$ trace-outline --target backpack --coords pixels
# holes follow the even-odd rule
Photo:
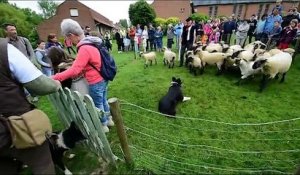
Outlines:
[[[88,45],[96,47],[98,49],[101,56],[101,65],[100,70],[98,69],[93,65],[89,63],[90,67],[91,66],[99,72],[102,77],[106,80],[113,81],[114,78],[117,72],[117,68],[113,57],[110,54],[106,48],[106,47],[101,44],[87,43],[85,43],[78,47],[77,52],[79,51],[80,47],[84,45]]]

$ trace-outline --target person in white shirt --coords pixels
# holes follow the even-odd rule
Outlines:
[[[2,97],[0,103],[0,115],[2,118],[6,118],[10,116],[18,116],[35,108],[34,106],[27,101],[23,89],[24,87],[31,93],[38,95],[46,95],[57,91],[60,87],[60,83],[44,75],[32,64],[28,58],[12,45],[7,43],[6,39],[0,39],[0,49],[2,54],[0,56],[0,96]],[[41,145],[26,149],[18,149],[11,145],[11,135],[6,123],[0,120],[0,172],[7,174],[19,174],[21,169],[20,162],[24,163],[26,165],[31,169],[33,174],[55,174],[55,171],[50,152],[48,141],[46,141]],[[13,98],[3,100],[3,97],[9,95],[13,96]]]
[[[242,20],[242,21],[238,27],[237,29],[236,36],[236,44],[242,46],[242,48],[244,44],[247,37],[247,34],[249,30],[250,26],[247,21],[248,20]]]
[[[142,43],[144,52],[146,52],[148,47],[147,44],[147,40],[149,39],[148,34],[148,29],[146,25],[145,24],[144,29],[142,33]]]

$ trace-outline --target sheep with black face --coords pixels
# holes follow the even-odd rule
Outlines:
[[[282,74],[282,78],[280,82],[280,83],[284,82],[286,73],[287,73],[290,67],[292,62],[292,58],[291,54],[284,52],[282,52],[275,55],[265,59],[260,59],[254,62],[253,66],[252,67],[253,69],[257,69],[262,68],[263,76],[264,74],[260,87],[260,91],[261,93],[266,86],[268,81],[268,79],[278,78],[278,74]]]

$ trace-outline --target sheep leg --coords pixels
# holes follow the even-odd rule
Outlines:
[[[283,83],[284,82],[286,73],[283,73],[282,77],[280,81],[280,83]]]
[[[189,65],[189,72],[192,73],[192,65]]]
[[[222,74],[222,71],[218,69],[217,74],[216,72],[216,76],[218,76]]]
[[[197,76],[197,70],[194,66],[193,71],[195,76]]]
[[[242,83],[244,79],[242,78],[240,78],[235,84],[235,85],[240,86]]]
[[[164,57],[163,61],[165,67],[166,65],[166,59]]]
[[[263,78],[260,85],[260,92],[262,92],[266,87],[268,82],[268,78],[269,79],[267,75],[263,75]]]
[[[155,63],[157,66],[157,59],[155,59]]]
[[[280,79],[279,78],[279,74],[276,74],[275,79],[276,80]]]

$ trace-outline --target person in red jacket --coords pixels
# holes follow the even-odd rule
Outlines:
[[[64,71],[60,73],[55,74],[52,78],[61,82],[69,78],[74,78],[79,76],[83,74],[88,83],[89,89],[89,94],[92,98],[96,107],[100,110],[105,112],[104,117],[100,118],[102,123],[104,132],[108,132],[109,130],[108,126],[112,126],[113,124],[107,99],[107,93],[108,81],[104,79],[98,70],[94,69],[91,65],[95,67],[100,69],[102,63],[101,60],[101,56],[99,50],[95,47],[87,44],[102,44],[102,40],[98,37],[89,36],[85,37],[84,33],[80,26],[78,22],[71,19],[64,19],[61,23],[62,34],[67,37],[71,40],[73,44],[76,44],[76,47],[79,48],[76,58],[71,67]]]

